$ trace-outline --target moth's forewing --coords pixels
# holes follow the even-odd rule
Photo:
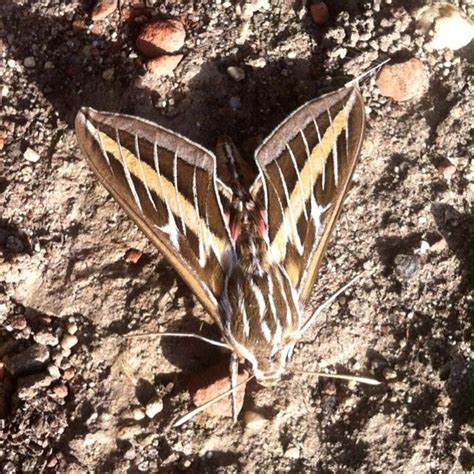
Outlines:
[[[216,166],[214,155],[198,145],[176,134],[145,120],[124,115],[98,112],[91,109],[81,109],[76,118],[76,133],[80,147],[90,165],[102,183],[121,206],[167,259],[180,275],[213,318],[220,323],[217,299],[223,289],[225,260],[230,247],[229,232],[217,190]]]
[[[303,304],[307,298],[316,278],[319,266],[331,232],[339,212],[358,158],[363,136],[365,119],[363,102],[357,87],[347,87],[304,104],[276,128],[256,151],[255,157],[261,171],[261,177],[257,179],[253,189],[254,195],[261,194],[266,204],[268,216],[268,228],[271,251],[276,261],[284,266]]]

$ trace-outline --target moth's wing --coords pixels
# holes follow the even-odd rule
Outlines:
[[[292,114],[271,133],[254,154],[261,173],[251,189],[255,199],[263,199],[267,212],[269,240],[272,254],[277,262],[283,265],[303,302],[307,299],[315,280],[327,242],[339,212],[359,155],[364,132],[365,117],[363,100],[358,89],[354,87],[346,87],[306,103]]]
[[[217,187],[224,188],[223,184],[217,182],[215,157],[212,153],[192,142],[155,124],[139,118],[118,114],[100,112],[87,108],[81,110],[76,117],[76,132],[79,145],[89,164],[102,183],[121,206],[166,258],[188,285],[209,313],[218,321],[218,298],[224,285],[224,269],[231,247],[228,229]]]

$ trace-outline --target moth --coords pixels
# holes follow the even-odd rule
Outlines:
[[[174,268],[219,327],[226,347],[230,348],[232,381],[235,386],[239,361],[245,360],[257,382],[268,385],[279,379],[285,371],[295,345],[312,320],[304,320],[303,309],[316,279],[327,244],[346,195],[362,144],[365,120],[363,100],[356,84],[348,86],[305,103],[278,125],[255,151],[253,168],[241,157],[235,145],[227,137],[219,141],[215,154],[186,138],[149,121],[136,117],[84,108],[77,114],[75,125],[79,146],[90,166],[104,186]]]

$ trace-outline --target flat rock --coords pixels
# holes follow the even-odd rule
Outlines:
[[[174,70],[182,59],[183,57],[182,53],[177,55],[163,55],[156,58],[152,59],[147,62],[147,68],[150,73],[155,76],[164,76],[172,74]],[[137,256],[131,253],[126,256],[127,260],[132,262],[137,263],[141,255]]]
[[[17,376],[41,370],[45,368],[50,358],[50,354],[48,348],[42,344],[34,344],[23,351],[17,354],[5,358],[5,366],[12,375]]]
[[[231,385],[228,362],[225,361],[193,376],[189,384],[189,392],[195,405],[199,406],[214,398],[230,388]],[[232,417],[232,400],[230,395],[209,406],[205,411],[213,416],[228,417]],[[236,392],[237,410],[238,414],[242,408],[245,394],[245,389],[246,385],[244,384]],[[238,379],[238,383],[242,382],[248,377],[248,373],[243,369],[239,371]]]
[[[405,62],[391,65],[385,65],[382,69],[377,79],[377,85],[382,95],[391,98],[396,101],[404,101],[419,98],[427,91],[429,84],[429,78],[427,70],[423,63],[418,58],[413,58]]]
[[[181,49],[184,44],[186,33],[183,24],[176,20],[166,20],[162,21],[157,21],[146,24],[142,29],[136,41],[136,46],[138,50],[146,56],[153,57],[165,53],[173,53]]]
[[[102,20],[108,16],[112,13],[117,9],[118,0],[98,0],[95,5],[93,9],[91,15],[91,20],[96,21]]]

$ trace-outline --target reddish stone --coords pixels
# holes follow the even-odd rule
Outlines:
[[[149,57],[153,57],[165,53],[172,53],[178,51],[184,44],[186,34],[183,24],[176,20],[166,20],[164,21],[157,21],[144,25],[136,41],[136,47],[140,52]]]
[[[189,384],[189,391],[194,404],[199,406],[216,397],[230,388],[231,384],[229,370],[229,363],[225,361],[217,365],[213,366],[205,371],[193,376]],[[210,415],[224,417],[232,417],[232,402],[231,393],[229,396],[224,398],[208,407],[205,411]],[[244,399],[246,385],[244,384],[236,390],[237,413],[241,411]],[[248,378],[248,374],[245,370],[241,369],[238,376],[238,383],[244,382]]]
[[[445,158],[438,166],[438,171],[445,177],[443,178],[449,179],[454,175],[456,171],[456,167],[450,160],[446,159]]]
[[[53,390],[56,396],[60,398],[66,398],[68,394],[68,389],[66,385],[62,384],[58,384],[53,387]]]
[[[315,24],[322,25],[326,23],[329,17],[329,13],[328,8],[325,2],[320,1],[315,3],[310,6],[310,10],[311,16]]]
[[[103,20],[117,9],[118,0],[98,0],[93,9],[91,15],[91,20],[96,21]]]
[[[377,85],[382,95],[391,98],[396,101],[404,101],[421,97],[427,91],[429,84],[429,79],[428,72],[423,63],[418,58],[413,58],[408,61],[402,63],[391,65],[385,65],[382,69],[377,79]]]
[[[136,249],[128,249],[125,255],[125,260],[128,262],[136,264],[140,259],[143,255],[142,252]]]
[[[75,368],[71,367],[70,367],[66,369],[65,370],[63,374],[63,379],[67,381],[72,380],[74,377],[76,372]]]
[[[149,72],[155,76],[163,76],[170,75],[174,70],[177,66],[183,57],[182,53],[177,55],[166,55],[160,56],[147,62],[147,68]]]

